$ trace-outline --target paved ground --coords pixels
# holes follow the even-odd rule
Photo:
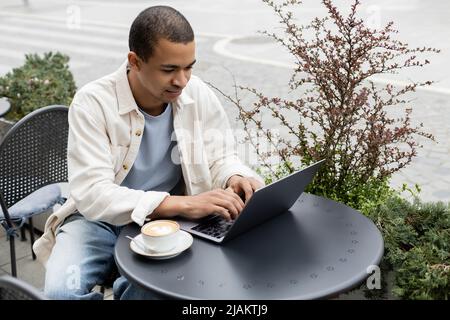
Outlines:
[[[282,49],[272,42],[258,36],[256,30],[270,30],[277,26],[277,20],[271,10],[258,0],[234,0],[220,1],[194,0],[187,2],[179,0],[167,1],[80,1],[30,0],[28,7],[18,0],[3,0],[0,7],[0,75],[23,63],[25,53],[33,52],[60,51],[71,56],[71,65],[78,87],[115,70],[126,57],[128,28],[135,16],[145,7],[154,4],[167,4],[178,8],[191,22],[197,34],[197,51],[198,63],[195,68],[196,74],[227,92],[232,93],[232,74],[239,84],[253,86],[268,95],[294,97],[296,93],[289,93],[286,85],[290,76],[291,59]],[[422,198],[427,201],[450,200],[450,66],[450,43],[446,40],[450,31],[450,22],[445,18],[450,8],[450,3],[444,0],[436,0],[431,4],[417,0],[399,0],[394,3],[386,0],[364,2],[360,15],[375,27],[391,20],[395,21],[400,31],[400,37],[414,46],[432,46],[442,50],[441,54],[431,57],[432,64],[428,68],[409,72],[395,78],[379,77],[375,79],[381,83],[388,80],[400,84],[410,79],[439,81],[436,85],[428,90],[418,91],[413,102],[413,120],[424,124],[425,130],[435,135],[437,143],[426,141],[411,165],[396,175],[392,181],[393,185],[420,183],[422,187]],[[43,270],[37,263],[31,262],[28,249],[24,243],[19,243],[19,273],[27,280],[39,287],[43,284]],[[304,5],[297,13],[299,22],[323,13],[317,1],[305,0]],[[7,244],[3,240],[0,244],[0,273],[9,272]],[[236,110],[222,98],[231,121],[236,115]],[[338,6],[342,7],[344,1],[337,1]],[[238,124],[233,120],[232,125],[238,128]]]

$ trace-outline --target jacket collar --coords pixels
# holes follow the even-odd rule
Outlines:
[[[116,83],[116,91],[118,102],[118,107],[120,116],[135,110],[139,112],[139,109],[133,96],[128,80],[127,73],[127,69],[128,61],[126,60],[120,67],[113,75],[115,79]],[[183,90],[181,94],[173,104],[180,109],[186,106],[194,103],[194,100]]]

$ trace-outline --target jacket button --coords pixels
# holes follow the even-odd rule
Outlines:
[[[123,168],[124,170],[128,170],[128,166],[125,164],[123,164]]]
[[[135,133],[136,136],[141,136],[142,132],[139,128]]]

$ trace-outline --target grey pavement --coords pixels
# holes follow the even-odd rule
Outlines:
[[[194,73],[228,93],[233,93],[233,75],[238,84],[256,88],[267,95],[294,98],[297,93],[289,91],[287,87],[291,72],[292,60],[278,45],[258,34],[258,30],[277,30],[277,19],[271,9],[258,0],[242,0],[212,1],[202,0],[180,1],[110,1],[102,0],[90,1],[30,0],[28,7],[18,0],[3,0],[0,4],[0,76],[23,63],[25,53],[43,53],[51,50],[66,53],[71,57],[70,65],[78,87],[115,70],[126,58],[129,26],[136,15],[148,5],[167,4],[179,9],[191,22],[196,33],[198,63],[194,69]],[[360,15],[375,28],[393,19],[399,30],[399,38],[408,42],[413,46],[431,46],[442,50],[441,54],[429,57],[432,64],[421,70],[410,70],[405,74],[393,76],[380,76],[373,80],[383,83],[389,81],[400,85],[412,79],[438,81],[432,88],[416,92],[412,105],[413,109],[412,118],[415,123],[423,122],[424,130],[435,135],[436,142],[423,141],[424,146],[410,165],[394,176],[392,182],[393,186],[418,183],[422,188],[421,198],[426,201],[450,201],[450,44],[447,40],[450,29],[450,23],[446,16],[450,8],[450,3],[444,0],[437,0],[432,3],[418,0],[374,1],[364,1]],[[41,288],[43,281],[43,269],[33,262],[27,245],[19,242],[19,272],[31,273],[30,282]],[[296,13],[300,23],[324,12],[317,1],[305,0],[303,5]],[[9,272],[8,243],[1,241],[0,246],[0,273]],[[239,130],[240,126],[236,120],[237,110],[219,95],[234,128]],[[341,8],[345,2],[341,0],[335,3]],[[267,122],[276,128],[277,123]]]

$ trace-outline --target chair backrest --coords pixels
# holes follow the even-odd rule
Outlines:
[[[68,110],[67,106],[52,105],[35,110],[16,123],[8,132],[0,145],[0,190],[4,197],[5,203],[8,208],[38,189],[49,184],[67,182],[67,151],[68,129]]]
[[[29,284],[25,282],[9,275],[5,275],[0,277],[0,300],[46,300],[45,296],[39,291],[35,288]]]

